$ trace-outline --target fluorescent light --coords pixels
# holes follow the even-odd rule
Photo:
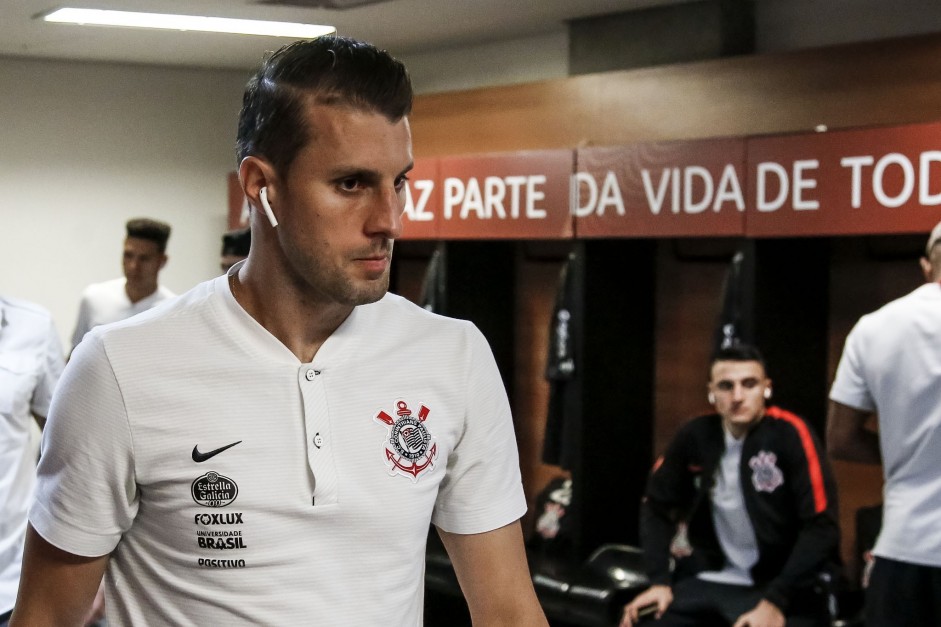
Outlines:
[[[297,38],[314,38],[335,32],[335,27],[310,24],[183,15],[72,8],[63,8],[43,16],[45,21],[86,25],[116,26],[176,30],[242,34]]]

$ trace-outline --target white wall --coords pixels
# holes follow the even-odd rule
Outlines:
[[[174,227],[167,250],[170,259],[160,279],[178,293],[217,273],[221,234],[225,229],[227,207],[226,174],[235,168],[233,146],[238,108],[247,73],[157,68],[134,66],[0,59],[0,270],[0,293],[34,301],[50,309],[65,343],[74,325],[79,295],[86,284],[119,276],[124,224],[129,217],[147,216],[165,220]]]

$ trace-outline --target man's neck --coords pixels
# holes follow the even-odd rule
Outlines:
[[[125,281],[125,291],[128,298],[133,305],[156,292],[158,288],[158,283],[143,285],[132,284],[130,281]]]
[[[267,272],[262,268],[245,264],[236,272],[229,275],[229,286],[235,299],[246,312],[283,344],[303,363],[311,362],[321,346],[346,319],[353,310],[353,306],[330,303],[321,303],[303,294],[283,279],[262,280],[258,277],[284,277],[283,273],[276,271]]]

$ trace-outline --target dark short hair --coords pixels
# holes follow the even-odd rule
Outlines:
[[[126,236],[151,241],[157,244],[160,252],[164,254],[171,231],[170,225],[164,222],[147,218],[137,218],[129,220],[126,224]]]
[[[309,140],[303,105],[305,96],[314,96],[319,103],[345,105],[384,115],[391,121],[397,121],[410,113],[412,104],[412,86],[405,66],[386,52],[366,43],[341,36],[325,36],[310,40],[303,40],[286,45],[266,58],[261,67],[246,85],[238,125],[236,152],[238,163],[250,155],[265,157],[282,174],[290,167],[298,152]]]
[[[249,253],[251,240],[251,232],[250,228],[242,228],[244,229],[233,230],[224,234],[222,238],[222,245],[221,256],[230,255],[246,257]]]
[[[756,361],[761,365],[763,370],[767,371],[766,364],[763,356],[759,349],[753,345],[739,342],[731,345],[727,347],[718,349],[713,355],[709,365],[708,379],[711,379],[712,373],[712,369],[716,362],[723,361],[743,362],[748,361]]]

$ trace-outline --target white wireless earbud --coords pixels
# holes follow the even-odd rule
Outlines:
[[[709,392],[707,396],[707,399],[710,404],[715,404],[716,400],[715,396],[713,392]]]
[[[278,227],[278,222],[273,212],[267,197],[267,187],[262,187],[259,191],[259,196],[262,206],[269,221],[272,227]]]
[[[772,390],[769,388],[765,388],[763,395],[765,399],[770,399],[772,395]]]

